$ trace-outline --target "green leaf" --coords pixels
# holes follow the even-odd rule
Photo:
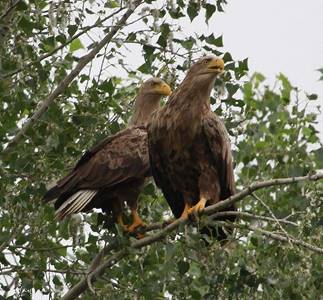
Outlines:
[[[228,62],[233,61],[233,59],[230,53],[226,52],[223,57],[224,62]]]
[[[216,7],[212,4],[207,3],[205,6],[206,12],[206,22],[207,24],[209,20],[212,16],[216,10]]]
[[[23,16],[19,22],[18,25],[27,35],[31,35],[34,28],[34,23],[29,20],[24,16]]]
[[[70,45],[69,51],[72,52],[74,52],[80,49],[83,49],[84,47],[82,43],[78,37],[77,39],[73,40],[71,44]]]
[[[191,37],[192,38],[182,41],[181,40],[181,44],[185,49],[190,50],[191,50],[196,41],[195,40],[195,39]]]
[[[119,5],[117,1],[111,0],[106,2],[105,6],[109,8],[114,8],[119,7]]]
[[[289,103],[290,99],[290,95],[292,90],[292,86],[286,76],[285,77],[282,73],[280,74],[279,74],[277,78],[281,81],[282,85],[282,89],[281,89],[283,100],[284,98],[285,102]]]
[[[109,93],[110,97],[112,95],[115,89],[112,79],[110,79],[103,82],[103,83],[99,85],[99,89]]]
[[[142,73],[146,74],[150,74],[151,72],[151,70],[149,66],[145,63],[141,65],[137,70],[141,72]]]
[[[243,100],[231,98],[229,98],[223,101],[223,102],[231,106],[242,107],[246,104],[245,103]]]
[[[16,7],[16,10],[19,11],[23,11],[28,9],[28,6],[25,1],[19,1]]]
[[[68,34],[71,36],[73,36],[76,32],[78,28],[78,26],[76,25],[69,25],[68,28]]]
[[[217,38],[216,39],[212,33],[210,36],[209,34],[209,36],[205,38],[206,42],[213,45],[217,47],[223,47],[223,44],[222,35]]]
[[[320,76],[319,80],[323,81],[323,68],[321,68],[316,71],[319,71],[321,74],[321,78]]]
[[[307,98],[312,101],[315,100],[319,99],[318,98],[318,95],[313,93],[314,94],[307,94]]]
[[[65,44],[66,42],[66,36],[63,34],[61,34],[56,37],[56,41],[60,42],[61,44]]]
[[[155,50],[155,48],[151,46],[147,45],[145,45],[144,44],[143,49],[145,53],[145,58],[146,60],[151,58]]]
[[[198,4],[199,3],[196,3],[192,1],[190,1],[190,2],[187,9],[187,13],[191,21],[195,20],[194,19],[198,14],[200,8]]]
[[[228,90],[229,97],[233,96],[237,91],[239,89],[240,85],[238,84],[227,83],[226,86],[227,92]]]
[[[190,269],[190,264],[188,262],[184,261],[179,261],[177,264],[178,270],[180,274],[180,275],[184,275],[187,271],[188,273],[189,267]]]
[[[317,168],[323,168],[323,148],[320,148],[311,152],[314,153],[315,158],[316,160]]]
[[[161,34],[158,40],[157,41],[157,42],[161,47],[166,48],[167,44],[167,39],[163,36],[165,35]]]

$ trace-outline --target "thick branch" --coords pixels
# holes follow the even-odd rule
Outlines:
[[[206,208],[201,214],[214,215],[219,211],[231,205],[236,202],[240,201],[253,192],[260,189],[272,186],[290,184],[303,181],[315,181],[323,178],[323,173],[318,173],[318,174],[299,177],[285,178],[276,179],[255,183],[233,196],[225,200]],[[189,219],[177,219],[155,234],[136,241],[131,244],[130,248],[139,249],[151,244],[164,238],[171,232],[178,228],[182,224],[186,224]],[[97,267],[90,275],[91,276],[90,281],[95,281],[103,274],[106,268],[110,267],[126,256],[127,252],[126,249],[122,249],[114,254],[105,262]],[[299,245],[316,252],[323,253],[323,249],[293,238],[289,238],[261,229],[250,227],[250,230],[255,231],[274,239],[281,241],[293,242],[295,244]],[[69,300],[76,298],[88,288],[88,282],[87,278],[84,278],[67,293],[62,299]],[[231,224],[231,226],[240,226],[235,224]],[[224,224],[228,227],[227,223]]]
[[[60,83],[42,104],[38,110],[26,121],[22,127],[15,136],[8,144],[6,149],[4,149],[3,154],[8,153],[12,147],[18,143],[24,136],[27,131],[32,125],[35,121],[39,119],[48,108],[51,103],[59,96],[78,75],[81,71],[99,52],[102,48],[108,44],[118,31],[126,22],[135,9],[141,2],[141,0],[136,0],[127,10],[115,26],[112,26],[108,34],[87,54],[80,58],[79,62],[76,66]]]

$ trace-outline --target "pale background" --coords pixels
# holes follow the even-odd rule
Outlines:
[[[268,83],[273,83],[276,75],[281,72],[287,76],[293,85],[298,87],[309,93],[316,93],[320,98],[312,103],[323,105],[323,81],[318,81],[320,74],[317,69],[323,67],[323,0],[304,1],[300,0],[273,0],[269,1],[259,0],[228,0],[228,4],[225,9],[225,13],[217,15],[212,26],[217,33],[223,33],[224,48],[231,53],[234,59],[240,59],[249,58],[249,64],[250,74],[255,71],[263,73],[268,79]],[[320,132],[321,141],[323,139],[323,118],[321,114],[317,128]]]

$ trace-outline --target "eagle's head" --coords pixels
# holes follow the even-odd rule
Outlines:
[[[208,55],[210,56],[205,56],[201,58],[196,62],[192,65],[187,74],[188,77],[193,77],[198,81],[211,81],[218,75],[224,72],[224,61],[220,58],[217,57],[213,55]]]
[[[169,85],[162,80],[158,78],[151,78],[143,83],[139,92],[148,95],[154,95],[167,96],[171,95],[172,91]]]
[[[135,102],[135,106],[132,118],[130,120],[129,125],[132,126],[143,126],[141,125],[147,126],[151,119],[153,112],[159,108],[160,102],[162,96],[167,96],[171,95],[172,91],[169,85],[162,80],[158,78],[151,78],[143,83],[140,88],[137,96]]]

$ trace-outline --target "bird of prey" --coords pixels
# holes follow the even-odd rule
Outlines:
[[[158,187],[160,187],[175,217],[187,218],[192,213],[196,214],[209,205],[214,204],[229,197],[235,193],[235,187],[229,136],[224,124],[216,114],[211,110],[210,95],[217,76],[224,71],[224,64],[223,60],[214,56],[205,56],[192,65],[183,81],[173,93],[164,107],[154,113],[148,129],[148,140],[150,161],[153,176]],[[202,232],[216,237],[221,241],[227,237],[224,228],[203,228]],[[235,206],[230,206],[227,210],[235,210]],[[226,220],[231,218],[226,216]]]
[[[146,181],[151,175],[149,164],[148,146],[146,126],[150,121],[152,112],[159,108],[160,98],[171,94],[171,89],[165,82],[157,78],[152,78],[143,83],[135,100],[134,112],[127,128],[112,136],[108,136],[83,155],[69,174],[57,182],[44,196],[43,200],[47,202],[55,199],[56,216],[61,219],[75,213],[88,211],[93,208],[101,208],[104,213],[112,213],[114,220],[127,231],[132,232],[139,226],[144,224],[137,212],[137,198]],[[123,222],[123,211],[126,203],[130,207],[133,219],[132,225],[128,228]]]

